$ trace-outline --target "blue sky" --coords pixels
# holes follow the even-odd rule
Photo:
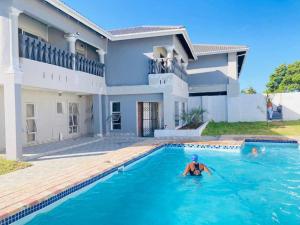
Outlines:
[[[100,26],[105,29],[111,29],[143,25],[184,25],[188,30],[191,40],[195,43],[230,44],[239,44],[248,45],[250,48],[242,73],[241,82],[241,88],[252,86],[261,93],[264,89],[269,76],[276,67],[282,63],[291,63],[300,59],[300,0],[163,0],[64,0],[64,2]]]

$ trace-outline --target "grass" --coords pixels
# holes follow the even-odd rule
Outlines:
[[[238,122],[234,123],[222,122],[217,123],[215,122],[210,122],[204,131],[202,135],[212,136],[227,135],[269,135],[292,136],[300,136],[300,119],[295,121],[284,121],[262,122]]]
[[[2,157],[0,157],[0,175],[2,175],[11,172],[21,169],[31,166],[31,164],[30,163],[14,161],[10,160],[7,160]]]

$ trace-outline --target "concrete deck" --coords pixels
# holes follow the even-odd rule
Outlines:
[[[208,140],[190,139],[183,139],[177,138],[172,140],[147,138],[148,139],[132,138],[119,138],[87,139],[77,140],[74,146],[67,142],[52,145],[51,147],[47,145],[25,149],[25,156],[31,151],[29,157],[33,166],[4,175],[0,176],[0,220],[21,210],[27,207],[38,203],[66,189],[104,172],[112,168],[149,151],[155,147],[167,143],[192,143],[196,144],[241,145],[245,139],[241,137],[228,139],[222,138],[203,138]],[[37,155],[42,154],[38,159],[34,158],[30,158],[33,154]]]

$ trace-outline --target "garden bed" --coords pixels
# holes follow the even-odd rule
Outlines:
[[[178,129],[182,130],[197,129],[202,125],[205,123],[198,123],[196,124],[189,124],[185,125]]]

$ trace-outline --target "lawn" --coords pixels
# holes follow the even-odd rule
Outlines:
[[[238,122],[234,123],[222,122],[217,123],[215,122],[210,122],[204,131],[202,135],[212,136],[225,135],[269,135],[292,136],[300,136],[300,120],[295,121],[286,121],[278,122],[280,121],[268,122]]]
[[[7,160],[2,157],[0,157],[0,175],[2,175],[16,170],[25,168],[31,166],[31,164],[30,163],[22,162]]]

